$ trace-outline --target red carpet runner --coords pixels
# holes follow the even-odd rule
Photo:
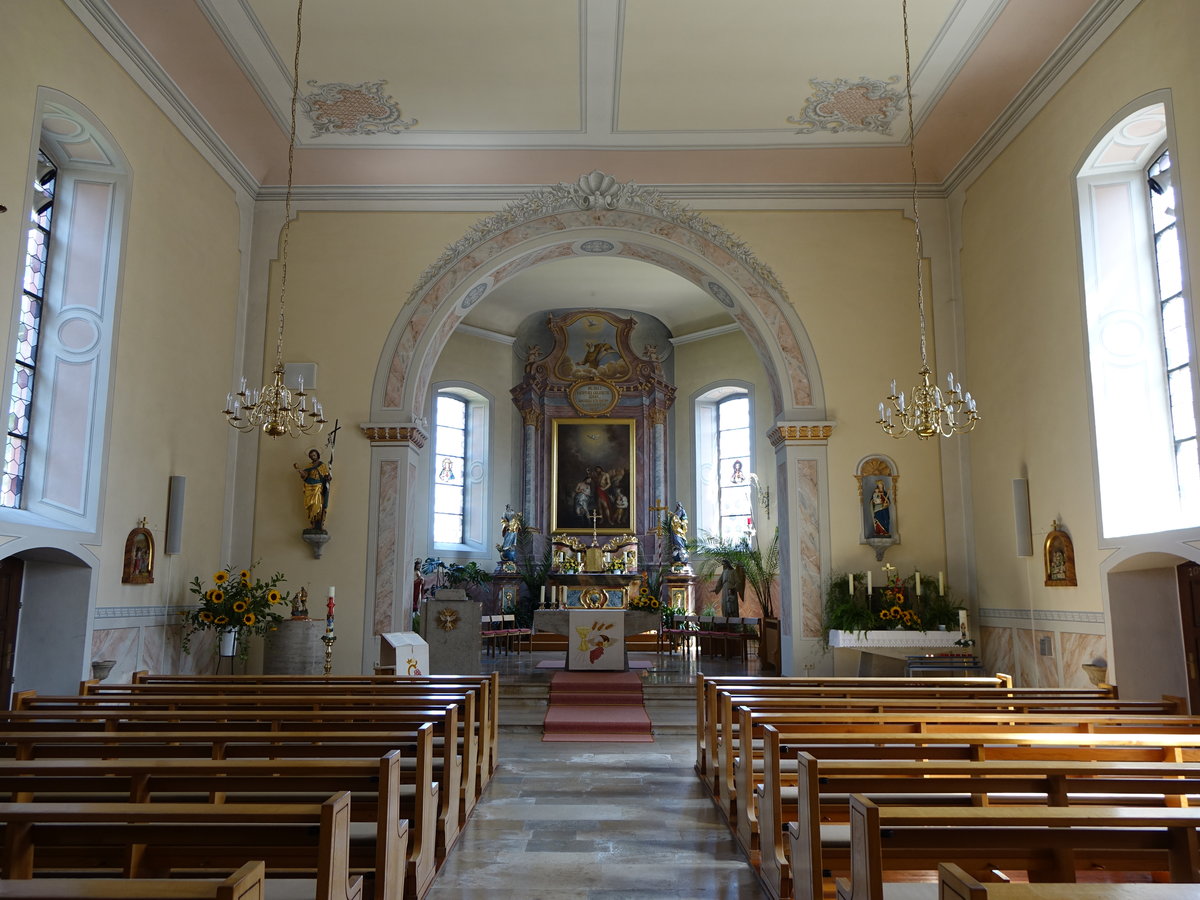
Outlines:
[[[643,705],[641,679],[633,672],[564,672],[555,673],[551,681],[550,704],[545,717],[543,742],[653,742],[651,723]]]

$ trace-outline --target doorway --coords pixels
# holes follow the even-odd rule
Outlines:
[[[7,710],[11,708],[11,704],[15,659],[15,651],[24,567],[23,561],[15,557],[8,557],[0,562],[0,708]]]
[[[1185,657],[1189,704],[1190,710],[1195,711],[1200,709],[1200,565],[1189,561],[1177,566],[1178,588]]]

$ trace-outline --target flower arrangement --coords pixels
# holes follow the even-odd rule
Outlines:
[[[882,606],[878,614],[880,619],[889,626],[917,630],[923,630],[920,616],[915,609],[906,606],[905,588],[894,568],[887,568],[887,581],[883,589],[883,599]]]
[[[922,576],[919,594],[914,575],[904,580],[899,577],[894,567],[885,566],[886,578],[883,588],[877,587],[869,596],[866,590],[865,573],[835,574],[827,584],[822,627],[823,638],[827,646],[830,630],[860,634],[867,631],[895,628],[922,631],[958,627],[960,606],[949,593],[941,594],[938,580]]]
[[[232,630],[237,634],[238,656],[244,660],[249,652],[245,637],[250,634],[262,635],[275,630],[285,616],[277,609],[289,601],[289,595],[280,590],[279,586],[286,578],[279,571],[266,580],[254,576],[252,567],[235,571],[230,566],[212,575],[213,587],[207,589],[198,577],[194,577],[188,590],[201,599],[197,607],[180,612],[186,626],[181,641],[183,651],[190,653],[190,640],[197,632],[211,630],[222,632]]]
[[[633,610],[655,612],[660,611],[662,606],[658,598],[652,594],[648,586],[643,586],[635,596],[631,598],[628,604],[628,608]]]

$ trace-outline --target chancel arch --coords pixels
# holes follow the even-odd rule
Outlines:
[[[696,286],[734,321],[761,362],[775,420],[758,426],[775,450],[775,484],[782,553],[781,588],[784,671],[788,671],[799,639],[819,635],[820,584],[829,559],[826,448],[834,424],[825,420],[824,389],[812,345],[781,283],[750,249],[711,220],[650,190],[594,172],[573,185],[561,184],[534,192],[480,222],[424,271],[397,317],[380,358],[372,390],[372,420],[361,427],[372,443],[369,587],[374,613],[366,617],[363,648],[369,651],[374,633],[394,630],[410,599],[412,559],[422,552],[423,518],[416,505],[422,457],[429,452],[429,393],[434,367],[451,335],[468,314],[508,280],[531,268],[574,257],[631,259],[667,270]],[[545,428],[535,411],[527,412],[522,428]]]

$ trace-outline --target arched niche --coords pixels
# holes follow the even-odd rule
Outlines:
[[[365,616],[364,652],[369,659],[377,633],[394,629],[411,599],[411,569],[416,537],[409,500],[414,497],[420,456],[428,439],[428,394],[433,368],[452,332],[476,304],[483,303],[497,286],[531,267],[575,256],[627,258],[661,266],[700,287],[736,321],[763,362],[776,420],[766,435],[776,450],[782,560],[781,583],[785,672],[795,651],[786,641],[819,636],[820,583],[829,559],[826,447],[833,424],[825,420],[824,390],[812,344],[776,275],[741,241],[710,220],[652,190],[593,171],[574,184],[560,184],[532,192],[495,215],[483,219],[424,271],[399,313],[381,353],[371,396],[372,421],[362,427],[372,446],[369,596],[373,596],[374,612]]]

